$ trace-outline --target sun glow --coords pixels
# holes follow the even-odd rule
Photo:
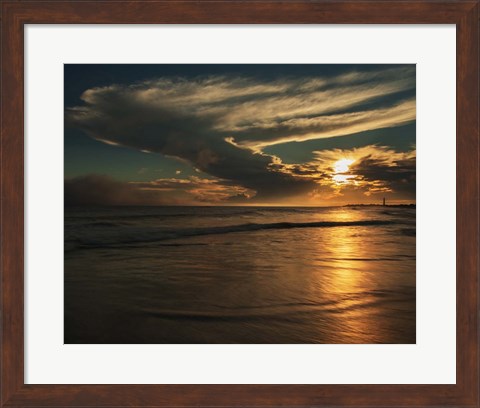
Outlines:
[[[341,184],[346,183],[351,179],[355,177],[354,175],[335,174],[332,178],[337,184]]]
[[[348,171],[349,170],[349,166],[355,161],[351,159],[341,159],[334,163],[334,170],[336,174],[340,173],[344,173]]]
[[[350,179],[355,178],[355,175],[344,174],[349,171],[350,165],[355,161],[352,159],[343,158],[335,162],[333,166],[334,174],[333,172],[332,179],[336,185],[340,185],[349,183]]]

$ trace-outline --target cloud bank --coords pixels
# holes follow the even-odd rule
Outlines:
[[[116,180],[106,175],[91,174],[65,180],[64,187],[64,198],[66,206],[73,206],[92,205],[96,206],[121,205],[201,205],[225,202],[229,203],[244,202],[254,195],[254,192],[241,187],[228,185],[218,180],[204,179],[193,176],[187,179],[179,179],[175,178],[161,179],[149,182],[125,182]]]
[[[317,153],[317,162],[290,167],[281,163],[279,158],[263,153],[264,148],[275,144],[347,135],[369,130],[403,125],[415,120],[415,100],[410,91],[415,88],[415,67],[404,66],[373,72],[355,72],[327,78],[297,78],[289,77],[273,81],[261,81],[255,78],[217,76],[190,78],[163,78],[126,85],[114,85],[86,90],[82,96],[83,106],[70,108],[67,113],[67,123],[80,128],[93,138],[108,144],[125,146],[147,152],[158,153],[190,163],[194,167],[216,178],[216,182],[201,182],[204,191],[213,191],[209,198],[224,200],[234,197],[253,198],[257,201],[270,201],[308,195],[325,184],[327,169],[317,164],[325,160],[326,151]],[[386,182],[396,182],[394,174],[402,173],[400,164],[392,166],[377,157],[391,154],[381,150],[366,156],[352,167],[366,181],[378,176],[386,177]],[[154,189],[156,194],[173,181],[165,180],[127,187],[140,191],[144,200]],[[193,195],[196,201],[203,200],[193,186],[186,195]],[[312,169],[317,172],[313,178],[306,175]],[[129,200],[137,201],[137,192]],[[194,186],[200,180],[189,180]],[[124,194],[118,188],[115,194]]]

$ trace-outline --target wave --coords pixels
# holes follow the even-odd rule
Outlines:
[[[188,234],[200,235],[221,234],[239,232],[249,232],[262,230],[279,229],[310,228],[320,228],[354,226],[375,226],[393,224],[393,221],[375,220],[365,220],[363,221],[342,221],[344,222],[330,221],[304,222],[295,222],[259,223],[251,223],[228,226],[222,226],[198,229],[199,230],[190,230]]]
[[[397,291],[382,290],[340,295],[335,299],[319,301],[290,302],[275,304],[253,306],[219,307],[204,311],[194,310],[187,310],[139,308],[139,313],[162,319],[201,321],[284,321],[292,321],[298,323],[298,319],[302,317],[312,318],[311,314],[322,313],[339,314],[369,308],[378,308],[386,304],[393,304],[400,308],[400,304],[409,304],[416,299],[416,289],[411,287],[406,287]]]
[[[80,221],[86,221],[97,222],[99,219],[111,221],[123,221],[128,220],[137,221],[155,219],[165,219],[190,217],[221,218],[225,218],[241,216],[264,216],[274,214],[304,214],[321,213],[333,209],[344,210],[344,207],[258,207],[251,206],[247,207],[217,207],[160,207],[160,211],[145,211],[144,207],[140,208],[138,213],[133,213],[130,211],[116,208],[115,212],[108,212],[104,209],[98,209],[87,212],[81,212],[70,209],[65,209],[65,219],[71,222]],[[352,207],[348,210],[360,210],[356,207]],[[153,207],[146,207],[150,210]]]
[[[362,220],[360,221],[344,221],[340,222],[334,221],[302,222],[250,223],[237,225],[191,228],[170,230],[151,228],[123,228],[110,234],[99,234],[98,238],[89,237],[85,238],[80,237],[73,240],[82,248],[93,247],[97,248],[104,247],[112,247],[122,245],[133,245],[158,242],[167,240],[194,237],[198,236],[254,232],[268,230],[297,229],[304,228],[323,228],[367,226],[383,226],[397,224],[393,221],[379,220]]]
[[[251,209],[233,210],[228,206],[229,211],[225,211],[224,207],[220,208],[224,211],[211,211],[210,207],[192,207],[198,210],[196,211],[184,212],[154,213],[132,214],[127,214],[123,213],[111,215],[102,214],[88,215],[66,214],[65,219],[72,221],[84,220],[85,221],[92,221],[92,224],[98,224],[97,220],[100,218],[103,220],[123,221],[128,220],[135,220],[166,219],[182,217],[192,217],[196,218],[200,217],[221,218],[226,218],[234,216],[261,216],[266,214],[259,209]],[[288,210],[283,210],[283,212],[300,212],[289,208]],[[202,212],[197,209],[208,208],[210,211]]]

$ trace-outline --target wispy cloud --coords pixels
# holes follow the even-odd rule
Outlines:
[[[264,148],[272,145],[295,141],[298,142],[316,139],[335,137],[358,133],[369,130],[398,126],[411,122],[415,119],[415,101],[408,100],[391,107],[352,112],[311,117],[297,117],[273,123],[257,123],[255,126],[255,132],[270,135],[270,138],[255,140],[246,138],[237,145],[249,147],[253,150],[260,151]],[[237,142],[232,137],[231,142]],[[293,128],[298,131],[292,132]]]
[[[234,185],[224,180],[199,178],[201,177],[192,176],[187,179],[173,178],[167,178],[146,182],[130,182],[131,185],[143,191],[151,191],[183,193],[187,199],[185,202],[190,203],[219,203],[238,200],[240,201],[247,200],[255,195],[255,191],[249,190],[240,186]]]

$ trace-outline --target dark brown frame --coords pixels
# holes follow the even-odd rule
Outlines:
[[[272,0],[232,1],[151,0],[125,1],[110,0],[24,1],[4,0],[2,4],[1,122],[1,319],[1,407],[66,406],[171,406],[184,407],[213,406],[217,407],[262,406],[418,406],[479,407],[479,349],[478,326],[479,218],[479,0],[304,0],[276,1]],[[159,24],[183,23],[236,24],[345,24],[456,24],[457,32],[457,339],[457,385],[24,385],[24,213],[24,114],[24,24],[42,24],[46,23],[118,24],[154,23]]]

